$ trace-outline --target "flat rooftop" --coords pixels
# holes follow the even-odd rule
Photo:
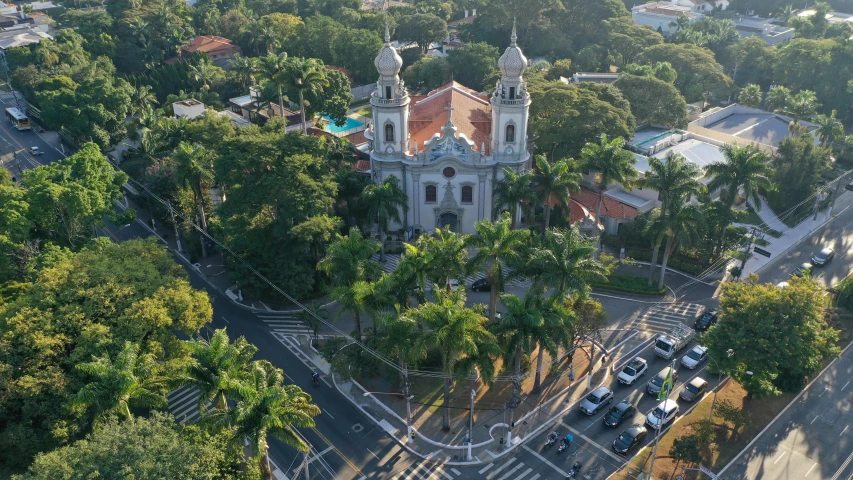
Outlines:
[[[788,122],[774,114],[735,113],[706,127],[713,130],[740,138],[749,143],[758,143],[778,147],[781,141],[789,136]]]

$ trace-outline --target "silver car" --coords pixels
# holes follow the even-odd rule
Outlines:
[[[825,248],[811,257],[811,263],[815,266],[822,266],[831,261],[834,256],[835,251],[831,248]]]
[[[580,410],[587,415],[595,415],[601,408],[613,401],[613,392],[609,389],[603,386],[596,389],[585,397],[580,403]]]

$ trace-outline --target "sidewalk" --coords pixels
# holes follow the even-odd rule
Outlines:
[[[410,441],[407,435],[405,400],[394,395],[378,396],[368,393],[373,390],[352,379],[344,380],[330,372],[329,365],[309,343],[307,337],[283,337],[282,343],[306,364],[323,372],[330,383],[352,403],[403,446],[419,456],[448,464],[458,465],[488,463],[507,454],[548,428],[576,405],[588,392],[588,385],[594,388],[603,383],[611,373],[611,368],[622,364],[625,357],[632,354],[637,344],[632,339],[639,333],[635,331],[606,332],[602,342],[608,350],[609,361],[603,369],[600,364],[600,351],[596,347],[594,372],[591,380],[584,374],[589,365],[588,356],[579,352],[573,358],[573,372],[580,372],[573,381],[566,373],[547,383],[543,380],[543,393],[534,396],[525,389],[520,404],[515,410],[514,426],[510,428],[510,412],[500,406],[484,405],[475,399],[473,441],[467,442],[467,426],[470,410],[466,406],[453,414],[450,432],[441,430],[441,409],[432,405],[419,405],[419,398],[412,399],[413,437]],[[454,388],[466,393],[470,387],[460,380]],[[444,396],[439,391],[434,401],[440,405]]]
[[[769,252],[770,257],[755,254],[754,251],[748,260],[740,278],[745,278],[751,273],[758,273],[768,264],[804,239],[810,236],[813,232],[822,227],[841,212],[853,206],[853,194],[843,189],[834,206],[831,217],[828,208],[818,212],[817,216],[811,215],[795,227],[788,227],[780,220],[776,216],[762,198],[762,209],[756,212],[768,226],[781,232],[780,239],[768,235],[764,237],[770,245],[758,247]]]

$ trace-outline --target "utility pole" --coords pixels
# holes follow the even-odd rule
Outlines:
[[[822,191],[816,195],[816,200],[815,204],[814,211],[813,221],[816,220],[818,214],[820,202],[825,198],[825,191]]]
[[[658,419],[658,425],[657,423],[655,442],[652,454],[652,459],[649,472],[649,477],[653,479],[654,473],[654,465],[656,460],[656,456],[661,430],[664,428],[663,419]],[[665,383],[661,388],[661,394],[665,394],[663,401],[667,400],[669,395],[674,389],[674,383],[670,377],[669,387],[664,392]],[[670,376],[675,369],[675,360],[672,361],[670,368]],[[660,395],[658,399],[660,402]]]
[[[309,480],[308,461],[308,460],[310,449],[309,452],[304,452],[303,468],[305,480]]]
[[[754,243],[756,236],[763,238],[763,233],[759,231],[756,227],[752,227],[751,231],[750,242],[746,250],[745,255],[742,261],[741,268],[741,277],[743,276],[743,272],[745,268],[746,263],[750,258],[752,254]]]
[[[835,202],[840,193],[839,192],[843,186],[845,179],[852,171],[848,171],[843,174],[836,180],[836,184],[835,191],[830,204],[828,216],[831,218],[834,207]]]
[[[589,358],[589,366],[587,378],[587,390],[590,390],[592,386],[592,380],[594,364],[594,360],[595,344],[594,339],[590,339],[591,344]]]
[[[471,387],[470,396],[470,410],[469,423],[468,446],[468,461],[472,460],[473,429],[474,427],[474,410],[475,390]]]
[[[177,244],[177,249],[179,253],[183,251],[180,238],[178,229],[175,218],[174,211],[171,205],[171,201],[168,201],[168,207],[172,222],[174,227],[176,240]]]
[[[403,371],[404,379],[404,384],[405,390],[404,394],[406,398],[407,418],[407,437],[409,442],[413,441],[412,440],[412,420],[410,396],[410,385],[407,365],[404,365]]]

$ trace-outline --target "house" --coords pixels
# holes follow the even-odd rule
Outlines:
[[[671,0],[671,3],[675,5],[687,7],[696,12],[705,13],[709,13],[716,9],[725,10],[729,4],[729,0]]]
[[[460,19],[454,20],[447,23],[448,35],[446,42],[450,42],[454,40],[458,40],[458,36],[462,25],[469,25],[473,23],[477,16],[477,10],[473,8],[472,14],[469,16],[469,9],[464,9],[464,16]]]
[[[45,27],[23,24],[11,27],[0,31],[0,50],[4,50],[15,47],[22,47],[40,43],[44,39],[48,39],[53,40],[53,37],[44,31]]]
[[[17,13],[5,14],[0,14],[0,28],[4,29],[18,25],[31,25],[35,23],[35,19],[30,16],[28,16],[22,12],[15,12]],[[45,14],[37,14],[43,16]]]
[[[618,73],[611,73],[579,72],[572,75],[571,79],[567,79],[561,76],[560,79],[563,83],[571,84],[569,83],[589,82],[594,83],[609,84],[614,82],[618,79],[619,75]]]
[[[759,149],[773,155],[781,142],[790,135],[789,126],[791,118],[783,115],[737,104],[733,104],[721,109],[712,109],[701,114],[699,118],[688,124],[688,132],[720,141],[726,143],[755,144]],[[817,125],[802,120],[801,124],[813,133]]]
[[[196,36],[190,42],[190,44],[181,48],[183,56],[188,56],[196,52],[201,52],[205,53],[210,57],[214,64],[226,69],[230,67],[230,61],[236,55],[241,54],[241,48],[233,43],[229,39],[217,36]]]
[[[773,19],[765,19],[760,17],[750,16],[738,16],[735,18],[736,28],[740,36],[744,38],[746,37],[755,36],[762,38],[768,46],[775,46],[787,42],[794,36],[795,30],[787,25],[783,22]]]
[[[274,102],[267,103],[262,103],[259,99],[260,95],[258,87],[252,86],[249,90],[249,94],[229,99],[229,110],[246,120],[262,124],[271,118],[283,116],[287,119],[287,128],[290,129],[295,126],[300,126],[301,118],[299,110],[293,111],[285,108],[282,116],[282,111],[278,103]]]
[[[631,9],[633,21],[639,25],[644,25],[660,31],[665,35],[673,33],[677,28],[676,24],[680,17],[686,17],[690,23],[700,20],[705,16],[697,11],[689,6],[684,6],[669,2],[657,2],[635,6]]]
[[[186,99],[175,102],[172,104],[175,117],[184,117],[191,120],[204,115],[206,108],[202,102],[194,99]]]

